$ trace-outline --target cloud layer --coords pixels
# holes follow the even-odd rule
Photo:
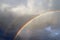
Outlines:
[[[6,1],[1,1],[0,9],[3,10],[7,9],[7,11],[10,10],[8,11],[15,13],[13,14],[22,15],[29,14],[30,15],[34,15],[39,14],[43,11],[48,10],[48,7],[51,6],[51,2],[48,0],[16,0],[18,1],[14,0],[4,0]],[[50,2],[50,3],[49,4],[49,2]]]

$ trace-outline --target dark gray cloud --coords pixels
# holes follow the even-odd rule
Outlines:
[[[10,38],[11,39],[11,37],[13,38],[14,35],[15,35],[16,32],[18,31],[19,28],[21,28],[28,20],[30,20],[32,17],[34,17],[33,15],[23,15],[22,16],[20,15],[18,16],[18,15],[17,16],[15,12],[10,11],[11,10],[11,7],[10,6],[7,6],[6,5],[0,9],[0,37],[1,39],[0,40],[4,39],[5,40],[5,39],[8,40]],[[7,32],[9,35],[7,35]],[[11,35],[11,36],[10,36]]]
[[[21,8],[20,8],[20,5],[18,5],[18,7],[13,7],[13,6],[8,4],[8,3],[1,3],[1,5],[0,5],[0,40],[9,40],[13,38],[14,35],[16,34],[16,33],[19,30],[19,28],[21,28],[27,21],[30,20],[32,17],[35,17],[33,15],[26,15],[26,14],[24,14],[25,12],[24,12],[25,11],[25,8],[24,8],[25,6],[21,6]],[[16,9],[15,11],[14,9]],[[23,11],[21,12],[21,10]],[[13,4],[13,3],[12,3]],[[21,9],[22,8],[22,9]],[[20,11],[19,11],[20,10]],[[23,14],[22,14],[23,13]]]

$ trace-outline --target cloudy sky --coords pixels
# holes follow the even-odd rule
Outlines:
[[[30,14],[34,15],[40,13],[40,12],[48,9],[48,7],[52,6],[52,0],[0,0],[0,10],[5,11],[6,10],[10,12],[13,12],[14,14],[21,15],[27,14],[32,15]]]
[[[17,23],[19,27],[22,26],[22,24],[24,24],[33,17],[33,15],[43,14],[40,12],[44,12],[48,10],[60,10],[60,0],[0,0],[0,26],[3,26],[1,27],[0,28],[2,31],[3,29],[5,33],[7,27],[7,29],[11,27],[8,27],[13,23],[15,23],[17,25]],[[13,29],[12,28],[12,30],[13,30]],[[17,27],[17,28],[18,28],[18,27]]]
[[[23,23],[29,20],[33,17],[33,15],[41,14],[41,12],[45,10],[46,11],[48,9],[48,6],[49,6],[48,4],[50,4],[51,5],[51,3],[50,0],[0,0],[0,23],[3,23],[4,27],[5,25],[8,25],[8,26],[13,23],[12,22],[18,21],[17,23],[19,22],[20,25],[22,25]],[[50,3],[49,2],[50,2]],[[18,20],[19,20],[19,21]]]
[[[32,15],[39,14],[43,11],[49,10],[50,9],[55,10],[59,10],[60,9],[59,6],[60,8],[59,4],[60,0],[56,1],[58,0],[0,0],[0,10],[3,11],[8,10],[6,11],[13,12],[15,14],[19,15],[19,16],[27,14],[31,15],[32,13]]]

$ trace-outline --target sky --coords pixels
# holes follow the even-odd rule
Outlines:
[[[56,1],[58,0],[0,0],[0,10],[3,11],[7,10],[8,13],[8,11],[20,16],[23,15],[27,14],[29,15],[33,15],[42,14],[40,13],[48,10],[59,10],[60,9],[59,6],[60,8],[59,4],[60,0]]]
[[[2,31],[3,30],[4,33],[5,33],[6,29],[9,30],[7,28],[11,28],[9,26],[11,26],[11,24],[15,23],[17,25],[18,24],[17,29],[19,26],[22,26],[23,24],[26,23],[28,20],[32,19],[34,16],[33,15],[39,15],[39,14],[42,14],[42,12],[47,12],[48,10],[57,10],[57,11],[60,10],[60,0],[0,0],[0,26],[2,26],[2,27],[0,27]],[[3,28],[4,27],[4,28]],[[13,29],[12,29],[13,30]],[[2,40],[2,39],[1,40]]]
[[[4,11],[5,9],[11,11],[9,12],[13,12],[15,14],[20,16],[23,15],[27,14],[32,15],[40,14],[40,12],[48,10],[48,7],[52,6],[52,1],[50,0],[0,0],[0,10]]]
[[[60,30],[59,32],[60,28],[60,12],[47,12],[47,13],[39,16],[35,18],[30,21],[25,25],[24,24],[24,28],[23,26],[22,28],[17,34],[18,38],[21,38],[22,40],[26,39],[24,40],[60,40]],[[18,40],[18,39],[17,38],[17,40]]]
[[[36,12],[39,12],[35,10],[38,10],[39,8],[37,8],[37,6],[35,7],[35,3],[36,1],[34,3],[34,0],[0,0],[0,40],[4,40],[6,37],[13,37],[14,33],[16,33],[17,30],[18,30],[18,28],[19,28],[24,25],[23,24],[25,24],[28,20],[32,19],[33,15],[37,14]],[[4,33],[8,33],[9,35],[6,34]],[[5,39],[8,40],[9,38]],[[12,27],[12,25],[15,25]],[[9,36],[10,34],[11,36]],[[2,35],[3,37],[1,37]],[[10,31],[13,30],[13,31]],[[13,29],[13,28],[15,28]],[[9,30],[10,29],[10,30]],[[13,32],[13,33],[12,32]],[[4,34],[5,34],[5,35]],[[12,34],[12,35],[11,34]]]

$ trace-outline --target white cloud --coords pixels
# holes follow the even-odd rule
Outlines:
[[[24,5],[21,5],[17,6],[11,9],[11,11],[18,14],[23,15],[25,14],[27,9],[26,8]]]
[[[33,14],[34,10],[35,12],[34,7],[34,0],[28,0],[27,5],[28,6],[23,5],[19,5],[11,9],[13,12],[23,15],[26,14],[30,14],[28,15]]]
[[[47,3],[48,1],[43,2],[45,1],[43,0],[27,0],[27,6],[26,6],[23,4],[18,5],[14,7],[10,6],[12,5],[2,4],[0,7],[0,8],[3,12],[3,10],[8,8],[9,7],[11,8],[6,11],[10,10],[9,11],[14,13],[18,15],[23,15],[27,14],[32,15],[40,14],[40,13],[45,11],[46,9],[46,7],[44,7],[44,4],[49,5]]]
[[[1,4],[0,6],[0,10],[3,11],[9,7],[11,7],[9,5],[5,4]]]

